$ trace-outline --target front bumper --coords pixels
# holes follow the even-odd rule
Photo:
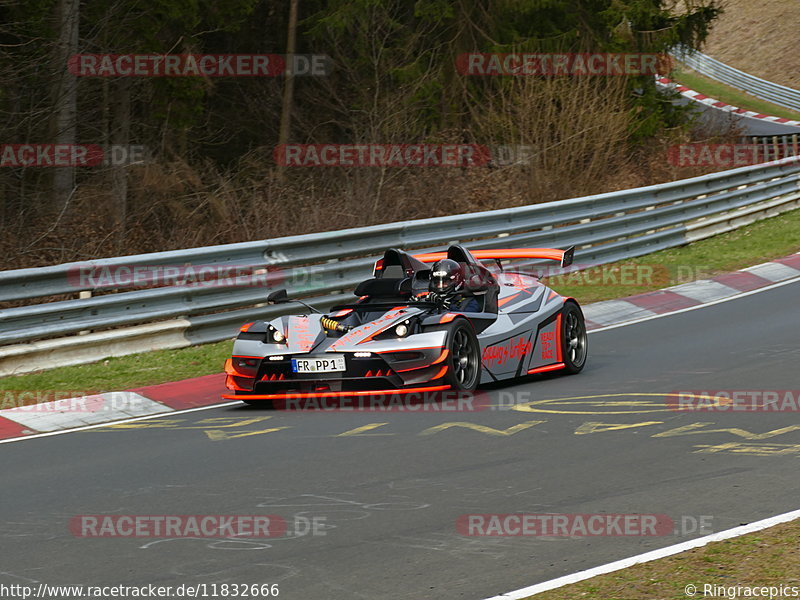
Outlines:
[[[229,394],[223,394],[221,398],[232,400],[278,400],[301,399],[312,399],[354,397],[365,397],[388,396],[407,394],[423,394],[449,390],[452,386],[444,385],[436,385],[416,387],[360,391],[338,391],[292,392],[283,392],[267,394],[260,394],[241,392]]]
[[[318,397],[336,395],[357,395],[393,393],[411,390],[435,391],[443,389],[441,381],[447,371],[447,351],[440,347],[414,348],[370,353],[366,356],[356,356],[357,352],[341,352],[345,357],[346,371],[317,373],[295,373],[292,369],[292,358],[314,357],[315,353],[273,356],[261,358],[245,357],[234,357],[226,363],[226,386],[232,392],[222,397],[228,399],[275,399],[285,397]]]

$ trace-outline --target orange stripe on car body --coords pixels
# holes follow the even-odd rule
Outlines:
[[[499,307],[503,306],[511,301],[520,297],[521,293],[522,292],[518,292],[514,294],[501,299],[498,302],[498,307]]]
[[[242,374],[235,370],[234,365],[233,367],[232,359],[228,358],[230,359],[226,359],[224,366],[224,372],[228,375],[233,375],[242,376]]]
[[[390,353],[400,353],[433,349],[441,349],[441,346],[435,346],[431,347],[419,347],[407,348],[405,347],[397,349],[386,350],[378,351],[373,351],[377,354]]]
[[[339,397],[350,396],[367,396],[375,394],[395,394],[416,393],[449,390],[451,385],[440,385],[438,386],[430,386],[410,388],[404,388],[364,391],[340,392],[331,391],[321,392],[302,392],[274,394],[243,395],[223,394],[222,398],[226,399],[237,400],[252,399],[257,400],[305,398]]]
[[[449,355],[449,349],[444,349],[440,357],[431,363],[433,365],[437,364],[445,360]]]
[[[441,378],[447,373],[448,369],[448,365],[444,365],[440,370],[430,381],[434,381]]]
[[[533,374],[547,372],[562,369],[566,366],[563,362],[553,364],[540,367],[529,370],[527,374]]]

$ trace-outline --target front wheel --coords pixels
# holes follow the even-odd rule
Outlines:
[[[481,370],[482,366],[478,340],[471,326],[464,319],[457,319],[448,335],[447,347],[449,351],[447,359],[448,370],[444,377],[445,382],[458,391],[474,391],[480,381]]]
[[[567,302],[562,310],[561,319],[561,337],[563,352],[563,361],[565,365],[565,371],[570,374],[578,373],[584,368],[588,353],[588,338],[583,314],[579,306],[573,302]]]

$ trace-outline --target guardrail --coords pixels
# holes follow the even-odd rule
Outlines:
[[[760,98],[767,100],[793,110],[800,112],[800,91],[759,78],[729,66],[699,51],[683,47],[679,47],[671,52],[674,57],[699,73]]]
[[[520,207],[242,243],[122,257],[39,268],[0,272],[0,301],[35,301],[30,305],[0,310],[0,375],[82,362],[156,348],[173,348],[231,338],[243,322],[279,314],[287,307],[264,305],[267,289],[280,287],[325,307],[352,297],[352,288],[370,275],[373,262],[388,246],[425,251],[458,241],[474,249],[504,247],[576,247],[575,263],[598,264],[626,259],[700,239],[800,206],[800,160],[793,158],[663,184],[579,198]],[[259,269],[261,279],[253,286],[222,285],[168,286],[129,290],[115,278],[101,275],[155,267],[210,267]],[[100,276],[82,278],[89,268]],[[52,299],[63,295],[80,296],[73,299]]]

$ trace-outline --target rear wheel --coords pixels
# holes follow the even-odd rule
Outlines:
[[[474,391],[479,383],[482,368],[479,345],[477,338],[471,326],[464,319],[456,319],[448,335],[447,347],[449,351],[447,359],[448,370],[444,377],[445,382],[458,391]]]
[[[583,368],[586,362],[588,351],[588,338],[583,314],[579,306],[573,302],[567,302],[562,310],[561,319],[561,337],[563,352],[563,360],[566,372],[572,374],[580,372]]]

